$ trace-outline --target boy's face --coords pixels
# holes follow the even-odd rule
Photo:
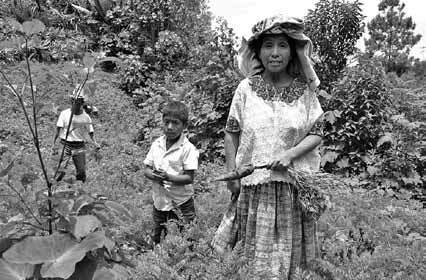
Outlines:
[[[182,133],[185,127],[185,125],[180,119],[170,116],[164,116],[163,119],[163,131],[167,139],[172,140],[178,139]]]
[[[72,105],[72,110],[75,111],[75,112],[80,110],[84,103],[84,100],[80,98],[78,98],[74,100],[72,99],[70,99],[70,101]]]

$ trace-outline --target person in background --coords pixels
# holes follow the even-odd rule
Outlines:
[[[87,178],[86,171],[86,144],[89,136],[90,140],[95,146],[96,150],[100,148],[100,146],[96,141],[94,137],[94,130],[91,117],[87,114],[83,108],[86,98],[85,92],[84,88],[79,90],[80,86],[78,83],[70,97],[71,107],[62,111],[59,116],[57,123],[57,127],[53,142],[53,153],[57,154],[56,142],[59,137],[60,139],[60,143],[65,146],[64,149],[64,156],[61,163],[65,162],[65,168],[71,158],[72,158],[76,171],[76,179],[85,182]],[[71,125],[70,123],[71,115],[72,117]]]
[[[153,239],[154,243],[159,244],[162,234],[166,234],[166,230],[165,223],[172,219],[188,223],[196,217],[193,197],[194,191],[192,184],[194,179],[194,174],[198,167],[199,152],[194,145],[190,143],[184,133],[186,127],[188,122],[188,109],[182,102],[174,101],[170,101],[164,108],[162,112],[163,129],[164,135],[160,137],[153,142],[147,155],[144,161],[145,167],[144,173],[147,178],[153,181],[152,195],[154,203],[153,208],[153,218],[154,222]]]
[[[293,279],[298,268],[306,268],[318,255],[315,221],[302,213],[301,208],[296,199],[296,189],[287,171],[290,168],[315,171],[319,169],[320,156],[317,148],[321,142],[321,118],[323,111],[315,93],[319,82],[310,59],[312,44],[309,38],[303,33],[304,25],[302,20],[284,15],[278,15],[261,21],[252,28],[253,36],[247,41],[243,42],[238,58],[240,70],[246,77],[238,86],[233,97],[225,130],[225,144],[226,166],[229,172],[244,165],[267,166],[255,170],[251,175],[228,183],[228,188],[232,193],[232,202],[220,225],[212,242],[213,246],[220,254],[240,243],[246,257],[253,262],[253,269],[265,279]]]

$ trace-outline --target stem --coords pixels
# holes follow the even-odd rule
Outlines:
[[[13,186],[8,178],[7,182],[7,186],[14,192],[16,193],[20,200],[23,204],[32,217],[34,218],[39,225],[42,225],[42,222],[36,217],[34,213],[31,209],[27,204],[25,200],[22,196],[20,192],[14,187]]]
[[[33,120],[34,124],[33,139],[43,174],[47,186],[48,192],[48,196],[51,197],[52,195],[52,185],[49,179],[40,149],[38,134],[37,124],[36,107],[36,102],[34,90],[30,65],[28,57],[29,55],[28,50],[27,39],[25,39],[26,44],[25,45],[26,52],[26,56],[25,56],[30,84],[30,87],[33,105]],[[49,234],[53,234],[52,223],[52,217],[51,219],[53,208],[52,203],[49,199],[48,203],[49,215]]]
[[[30,83],[30,87],[33,106],[33,120],[34,126],[35,140],[36,140],[35,144],[38,148],[39,145],[38,132],[37,126],[36,109],[36,104],[35,93],[34,93],[32,77],[31,72],[30,65],[28,57],[29,56],[28,47],[28,41],[26,38],[25,41],[26,56],[25,56],[28,74],[29,79]]]

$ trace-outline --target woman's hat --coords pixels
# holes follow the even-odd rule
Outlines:
[[[311,57],[313,48],[311,40],[303,33],[304,29],[304,24],[303,20],[295,17],[291,17],[281,14],[280,14],[262,20],[255,24],[252,28],[253,35],[247,40],[243,37],[237,58],[238,66],[240,70],[245,77],[249,77],[260,73],[263,71],[263,67],[260,61],[256,57],[254,46],[256,41],[260,39],[264,35],[284,34],[294,40],[306,42],[308,46],[306,49],[308,57]]]

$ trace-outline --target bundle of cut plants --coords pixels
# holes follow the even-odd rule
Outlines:
[[[316,220],[320,217],[323,212],[327,209],[330,204],[330,197],[331,199],[330,189],[345,187],[347,184],[341,180],[335,175],[329,173],[319,172],[311,172],[299,170],[295,170],[294,168],[289,168],[287,171],[289,175],[293,180],[296,190],[297,200],[300,204],[304,214],[310,216]],[[259,166],[255,166],[248,164],[240,167],[216,179],[215,181],[227,181],[240,179],[249,175],[254,172],[255,169],[266,168],[266,165]]]

